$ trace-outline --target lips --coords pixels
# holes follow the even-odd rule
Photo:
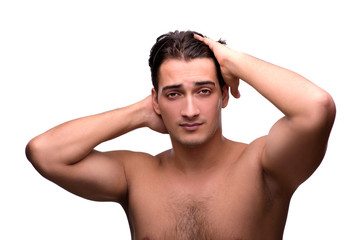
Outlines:
[[[181,123],[180,126],[184,129],[188,131],[194,131],[198,129],[202,124],[203,123]]]

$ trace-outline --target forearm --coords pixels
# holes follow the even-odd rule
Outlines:
[[[101,143],[119,136],[134,129],[144,126],[142,114],[142,102],[130,105],[130,106],[91,116],[81,118],[67,122],[55,127],[31,140],[27,147],[27,154],[30,161],[35,162],[43,161],[54,163],[64,164],[68,165],[76,163],[86,157],[97,145]]]
[[[310,116],[310,114],[316,113],[320,108],[327,104],[331,97],[323,90],[303,77],[296,73],[291,71],[274,65],[243,53],[238,53],[236,56],[236,67],[239,78],[246,82],[257,90],[261,94],[271,102],[289,118],[301,116]]]

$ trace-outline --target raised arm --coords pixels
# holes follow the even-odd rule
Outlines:
[[[100,152],[93,150],[97,145],[108,140],[115,138],[134,129],[147,126],[156,131],[162,132],[166,132],[160,117],[155,114],[152,107],[151,96],[135,104],[126,107],[103,113],[74,120],[67,122],[55,127],[31,140],[26,147],[26,153],[29,160],[40,173],[45,177],[71,192],[88,199],[100,201],[113,201],[122,202],[127,192],[127,184],[124,167],[124,161],[133,158],[140,157],[140,154],[127,151],[104,152]]]
[[[313,173],[323,159],[326,149],[328,139],[335,117],[335,105],[330,95],[322,89],[303,77],[289,70],[279,67],[243,53],[237,52],[230,49],[209,39],[196,36],[196,38],[203,41],[208,44],[213,51],[220,65],[224,79],[231,88],[231,92],[235,97],[239,97],[238,87],[239,79],[245,81],[276,106],[276,107],[286,115],[274,124],[265,140],[261,163],[265,172],[272,177],[284,187],[294,190]]]

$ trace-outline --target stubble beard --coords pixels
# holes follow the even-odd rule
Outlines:
[[[220,124],[220,122],[216,124],[216,126],[210,131],[206,132],[206,134],[205,136],[203,135],[196,138],[193,138],[187,139],[187,136],[183,137],[176,134],[170,133],[169,134],[174,146],[174,141],[181,145],[185,147],[193,148],[198,147],[205,144],[206,143],[214,136],[217,130],[219,130]],[[193,133],[186,133],[186,135],[188,135],[195,134],[193,135],[199,134],[195,132]]]

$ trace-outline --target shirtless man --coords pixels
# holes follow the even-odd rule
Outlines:
[[[293,72],[273,65],[243,53],[232,50],[220,43],[191,32],[175,32],[161,36],[152,49],[149,61],[154,85],[151,96],[130,106],[64,123],[32,139],[26,147],[27,158],[43,176],[71,192],[85,198],[98,201],[112,201],[120,203],[127,215],[133,239],[159,239],[200,240],[207,239],[278,240],[282,239],[290,200],[293,193],[315,170],[323,159],[335,115],[335,105],[330,95],[303,77]],[[248,83],[286,115],[275,123],[267,136],[263,136],[248,144],[230,141],[222,135],[221,110],[228,104],[229,92],[237,99],[240,95],[238,89],[239,79]],[[155,156],[140,152],[122,151],[100,152],[93,149],[99,144],[141,127],[148,127],[155,131],[169,134],[173,148]]]

